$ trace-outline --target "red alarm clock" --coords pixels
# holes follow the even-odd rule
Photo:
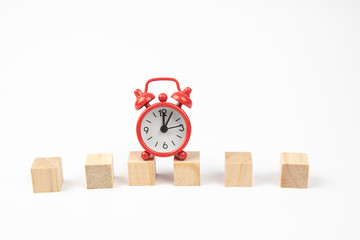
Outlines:
[[[150,154],[161,157],[167,157],[177,155],[180,160],[185,160],[187,156],[186,152],[183,150],[189,141],[191,134],[191,124],[189,118],[185,112],[181,107],[184,105],[190,108],[192,107],[192,101],[190,98],[191,88],[187,87],[182,91],[180,88],[179,82],[174,78],[154,78],[146,81],[144,93],[139,89],[135,89],[134,93],[137,98],[135,104],[135,108],[138,110],[145,106],[145,110],[141,114],[137,122],[136,129],[137,137],[144,150],[141,154],[142,159],[147,160],[150,158]],[[152,105],[149,104],[156,96],[148,91],[148,86],[150,83],[156,81],[172,81],[176,83],[178,92],[173,93],[171,97],[177,101],[177,104],[167,102],[167,96],[165,93],[161,93],[158,97],[160,102]]]

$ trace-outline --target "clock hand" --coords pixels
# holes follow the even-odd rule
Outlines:
[[[170,127],[166,128],[169,129],[180,127],[183,127],[183,124],[179,124],[181,125]]]
[[[166,126],[167,126],[171,117],[173,113],[173,111],[172,111],[165,125]]]
[[[165,113],[163,111],[162,116],[162,122],[163,122],[162,126],[166,126],[165,123]]]

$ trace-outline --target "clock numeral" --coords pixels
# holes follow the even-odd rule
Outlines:
[[[165,143],[167,142],[164,142],[163,147],[165,149],[169,148],[167,147],[169,146]]]
[[[168,116],[166,115],[167,111],[166,109],[162,109],[158,111],[160,115],[161,118],[162,114],[164,114],[164,116]]]
[[[144,129],[143,129],[146,133],[147,134],[149,130],[149,128],[148,127],[144,127]]]
[[[182,132],[184,131],[184,127],[183,124],[180,125],[181,128],[178,130]]]

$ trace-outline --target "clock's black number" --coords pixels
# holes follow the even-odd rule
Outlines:
[[[168,116],[166,115],[167,111],[166,109],[161,109],[157,112],[159,112],[161,118],[162,114],[164,114],[164,116]]]
[[[165,149],[169,148],[167,147],[169,146],[165,143],[167,142],[164,142],[163,147]]]
[[[149,130],[149,128],[148,127],[144,127],[144,129],[143,129],[146,133],[147,134]]]
[[[181,128],[178,130],[182,132],[184,131],[184,127],[183,124],[180,125]]]

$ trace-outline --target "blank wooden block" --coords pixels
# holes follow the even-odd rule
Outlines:
[[[86,160],[85,166],[86,180],[87,188],[89,189],[108,188],[112,188],[114,183],[113,162],[113,156],[110,152],[105,154],[88,154]]]
[[[144,186],[155,185],[156,171],[155,156],[151,155],[149,160],[144,161],[141,157],[141,152],[139,151],[133,151],[129,153],[128,164],[128,174],[129,186]]]
[[[252,168],[253,164],[252,159],[251,152],[225,152],[225,187],[252,187]]]
[[[308,155],[304,153],[281,153],[281,188],[308,188],[309,164]]]
[[[184,160],[179,160],[175,155],[174,160],[174,185],[177,186],[200,186],[200,152],[196,151],[189,151],[191,152],[187,152],[187,158]]]
[[[47,192],[57,192],[61,191],[61,189],[63,182],[63,174],[62,170],[61,157],[48,157],[46,158],[36,158],[33,163],[31,169],[31,171],[33,190],[34,193]]]

